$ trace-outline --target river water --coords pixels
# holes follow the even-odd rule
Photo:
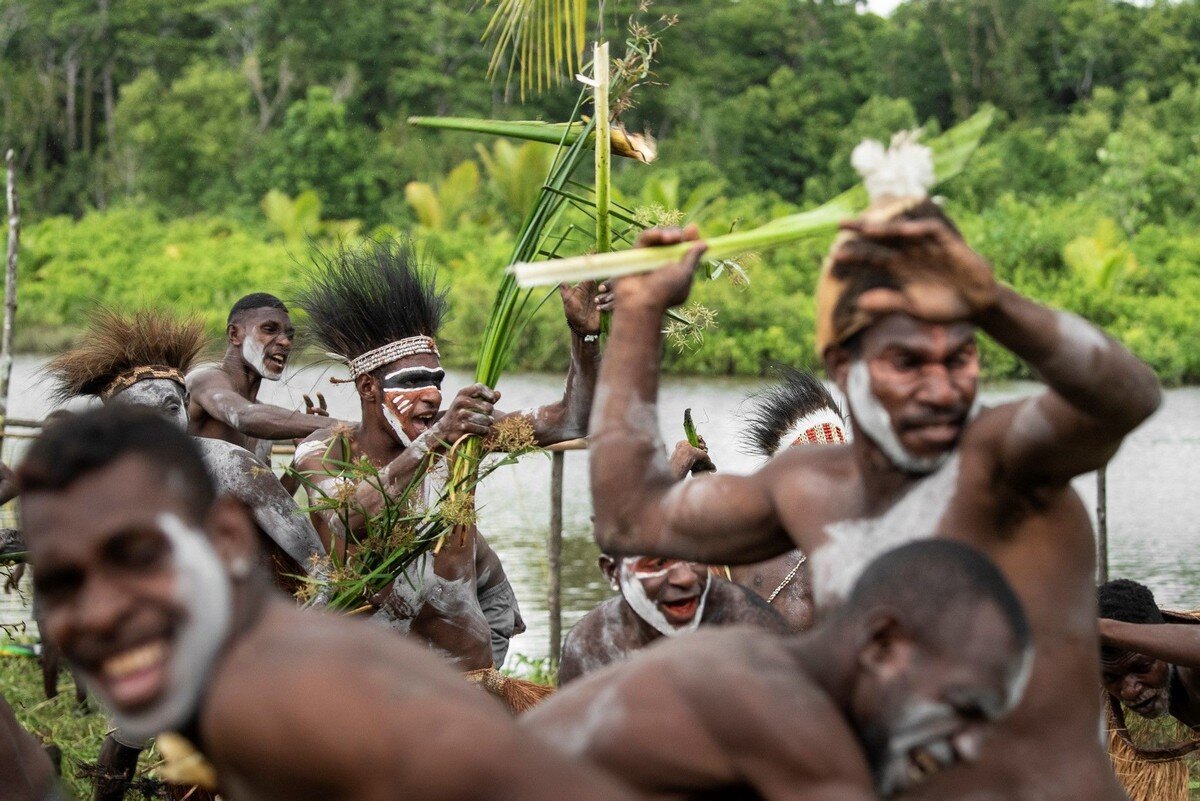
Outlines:
[[[1161,604],[1178,608],[1200,608],[1200,566],[1190,559],[1200,548],[1200,387],[1168,391],[1161,411],[1129,438],[1108,469],[1108,507],[1111,576],[1141,580],[1153,588]],[[545,548],[549,517],[550,458],[536,454],[524,457],[519,464],[496,471],[479,487],[480,528],[501,557],[519,598],[529,631],[513,640],[512,652],[536,658],[547,653],[546,585],[548,572]],[[744,451],[740,437],[744,398],[764,384],[756,379],[667,378],[660,395],[660,427],[669,445],[682,437],[682,411],[689,406],[720,471],[750,472],[758,460]],[[596,567],[597,550],[590,536],[591,505],[587,482],[587,453],[573,451],[565,456],[563,570],[564,630],[611,592]],[[331,385],[328,378],[338,371],[326,366],[308,366],[289,372],[285,381],[264,383],[260,399],[294,408],[302,407],[302,393],[324,392],[333,415],[353,419],[358,415],[358,400],[351,385]],[[49,387],[36,380],[43,358],[19,356],[14,365],[10,417],[41,418],[50,408]],[[501,409],[520,409],[548,402],[562,394],[562,376],[512,375],[501,381]],[[1008,384],[987,387],[984,401],[994,403],[1037,391],[1035,384]],[[0,622],[11,622],[25,615],[14,596],[0,596]],[[1091,509],[1095,510],[1095,476],[1084,476],[1075,483]],[[468,374],[451,372],[445,383],[448,393],[470,382]],[[21,445],[6,442],[7,458],[17,458],[10,450]]]

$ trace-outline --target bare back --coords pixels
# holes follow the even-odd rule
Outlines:
[[[808,678],[781,638],[752,628],[740,626],[702,631],[656,643],[628,662],[593,673],[547,700],[521,718],[521,725],[570,755],[583,757],[652,798],[760,798],[772,801],[863,800],[874,798],[869,770],[855,737],[830,699]]]
[[[379,635],[369,625],[272,601],[260,619],[229,651],[214,676],[199,720],[203,749],[217,769],[226,796],[241,801],[379,801],[402,798],[455,801],[474,799],[625,799],[633,796],[596,770],[567,760],[520,730],[497,702],[453,672],[440,660],[403,639]]]

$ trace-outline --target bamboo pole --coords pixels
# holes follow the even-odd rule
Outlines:
[[[1108,545],[1107,494],[1106,466],[1099,468],[1096,475],[1097,487],[1097,525],[1098,553],[1097,558],[1099,583],[1108,582],[1109,574]]]
[[[0,449],[3,444],[4,424],[7,419],[8,400],[13,358],[12,351],[13,330],[17,306],[16,287],[20,229],[20,216],[16,185],[15,153],[10,148],[6,154],[6,192],[8,219],[8,232],[6,258],[5,295],[3,326],[0,335]]]
[[[594,107],[596,125],[595,142],[595,193],[596,253],[606,253],[612,251],[612,240],[610,222],[610,164],[611,154],[609,93],[610,81],[609,42],[595,44],[593,57]]]
[[[547,603],[549,622],[549,656],[552,670],[556,670],[559,663],[562,635],[561,598],[562,558],[563,482],[565,457],[563,451],[554,451],[552,457],[550,524],[547,545],[548,570],[547,595]]]

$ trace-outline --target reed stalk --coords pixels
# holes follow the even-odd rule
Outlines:
[[[707,239],[706,259],[719,261],[753,251],[759,251],[833,233],[841,221],[860,212],[868,204],[865,189],[860,184],[815,209],[782,217],[750,230],[731,233]],[[681,243],[676,245],[650,248],[640,248],[605,254],[590,254],[535,263],[527,262],[515,263],[511,269],[522,288],[610,278],[651,271],[678,262],[694,243]],[[927,143],[933,152],[935,173],[940,184],[961,172],[991,122],[995,111],[989,107]]]
[[[414,116],[407,119],[411,125],[424,128],[469,132],[495,136],[501,136],[556,145],[572,146],[582,134],[590,145],[595,134],[588,128],[588,119],[565,123],[550,123],[539,121],[509,121],[475,118]],[[648,134],[630,133],[619,123],[610,123],[608,135],[611,153],[645,163],[653,162],[658,154],[655,139]]]

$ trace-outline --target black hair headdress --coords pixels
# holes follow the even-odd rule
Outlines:
[[[843,416],[830,392],[816,376],[810,372],[783,365],[775,365],[771,370],[780,377],[781,382],[747,399],[750,406],[744,438],[751,452],[768,458],[809,430],[808,426],[786,443],[782,440],[803,420],[810,417],[814,430],[805,441],[814,442],[844,442],[846,438],[844,431]]]
[[[438,286],[433,271],[420,265],[414,244],[410,240],[393,239],[389,240],[370,240],[358,248],[340,244],[331,253],[314,248],[312,252],[313,267],[308,271],[307,284],[299,293],[296,302],[309,316],[313,335],[326,350],[350,363],[352,376],[362,375],[412,352],[437,352],[434,341],[446,310],[446,291]]]

